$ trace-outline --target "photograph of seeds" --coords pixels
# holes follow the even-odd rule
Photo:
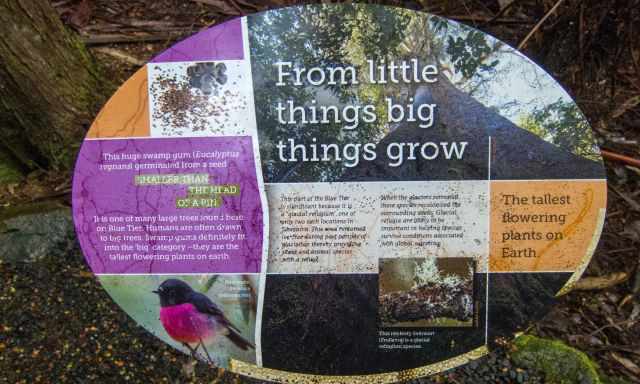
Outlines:
[[[396,258],[379,259],[379,315],[383,327],[471,327],[474,323],[474,309],[473,280],[476,264],[474,259],[458,257],[450,258],[425,257],[427,258]]]
[[[213,136],[232,133],[239,135],[247,135],[255,126],[253,95],[249,65],[242,60],[229,60],[214,62],[190,62],[151,64],[148,66],[149,74],[149,95],[151,115],[151,136],[156,137],[180,137]]]

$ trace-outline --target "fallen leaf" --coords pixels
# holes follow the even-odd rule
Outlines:
[[[623,307],[635,297],[631,294],[628,294],[622,299],[618,305],[618,310],[619,310]]]
[[[579,280],[572,286],[571,290],[598,290],[603,289],[614,286],[621,283],[626,281],[629,277],[626,272],[616,272],[605,276],[591,277],[585,277]],[[602,303],[603,306],[607,304]],[[608,312],[611,313],[610,309]]]
[[[632,361],[631,360],[619,355],[614,352],[610,353],[614,359],[628,370],[636,375],[640,375],[640,367],[637,365]]]

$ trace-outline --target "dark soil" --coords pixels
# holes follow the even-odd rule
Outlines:
[[[113,302],[88,269],[77,246],[66,259],[50,258],[38,263],[0,264],[0,306],[3,310],[0,321],[0,383],[125,383],[256,383],[260,382],[220,371],[199,362],[194,367],[190,357],[175,350],[140,327]],[[543,383],[542,377],[534,372],[516,367],[509,359],[506,350],[501,348],[488,357],[456,370],[428,379],[413,381],[417,383]]]
[[[192,376],[188,357],[172,349],[139,327],[115,305],[92,276],[78,252],[74,252],[66,259],[57,259],[35,264],[0,264],[0,382],[15,383],[51,382],[72,383],[99,382],[252,382],[233,375],[224,374],[198,363]],[[570,92],[590,120],[602,148],[637,159],[640,155],[640,13],[640,0],[565,0],[531,37],[522,51],[545,68]],[[606,161],[610,186],[607,219],[600,245],[586,272],[586,276],[606,276],[614,272],[627,272],[628,281],[606,289],[569,293],[546,318],[531,327],[533,333],[562,340],[586,352],[610,375],[639,383],[640,345],[638,340],[640,309],[640,250],[640,170],[620,162]],[[301,2],[297,1],[254,1],[248,0],[210,1],[213,6],[185,0],[63,0],[52,2],[67,24],[81,33],[90,42],[106,35],[149,41],[90,46],[114,82],[121,83],[139,66],[105,53],[103,48],[115,49],[138,61],[145,62],[174,42],[212,24],[246,12]],[[385,4],[399,4],[445,16],[479,28],[514,46],[518,45],[557,1],[553,0],[519,0],[513,1],[479,0],[384,1]],[[422,382],[481,383],[543,382],[539,376],[513,366],[503,350],[498,350],[486,360]],[[57,199],[69,203],[70,176],[37,171],[20,184],[0,185],[0,204],[13,205],[27,201]]]

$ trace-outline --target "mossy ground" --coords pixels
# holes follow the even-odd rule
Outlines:
[[[545,339],[530,335],[524,335],[517,338],[513,344],[512,360],[518,365],[541,372],[545,377],[547,383],[554,384],[625,384],[626,381],[601,375],[598,365],[594,362],[583,352],[571,347],[560,341]]]
[[[8,156],[4,154],[0,150],[0,184],[15,183],[20,181],[23,179],[23,175],[18,165]]]

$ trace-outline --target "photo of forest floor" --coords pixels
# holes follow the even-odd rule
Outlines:
[[[608,182],[608,208],[602,237],[582,280],[539,322],[531,324],[517,343],[501,340],[501,347],[486,357],[463,367],[412,383],[640,383],[640,38],[640,0],[413,0],[409,1],[389,0],[372,3],[402,6],[444,16],[488,33],[517,48],[550,73],[569,93],[589,119],[605,160]],[[0,186],[0,383],[122,383],[201,383],[259,383],[197,362],[150,335],[113,302],[90,271],[78,247],[71,219],[71,163],[67,169],[35,167]],[[277,7],[307,2],[290,0],[51,0],[51,4],[66,26],[78,33],[113,85],[121,84],[150,59],[179,40],[229,18]],[[523,357],[521,351],[529,345],[538,350],[549,348],[563,356],[575,355],[580,368],[563,376],[556,363]],[[76,122],[87,128],[91,121]],[[76,150],[84,137],[77,137]]]
[[[423,259],[418,258],[398,259],[382,259],[378,262],[380,266],[379,279],[379,315],[384,327],[468,327],[473,325],[473,319],[474,309],[473,304],[474,260],[469,258],[441,258],[427,257]]]

